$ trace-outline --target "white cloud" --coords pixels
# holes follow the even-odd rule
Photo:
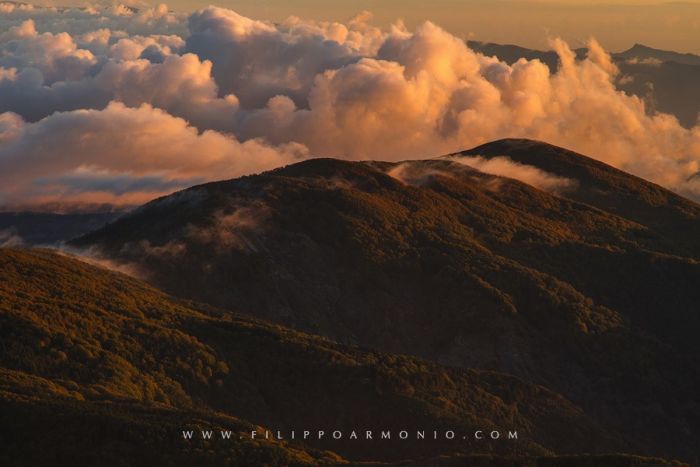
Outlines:
[[[515,179],[542,190],[560,194],[576,188],[578,182],[568,178],[558,176],[528,165],[518,163],[505,156],[500,156],[489,158],[485,158],[478,156],[455,156],[450,159],[478,170],[483,173]]]
[[[10,248],[23,246],[24,242],[22,238],[18,235],[14,229],[0,229],[0,248]]]

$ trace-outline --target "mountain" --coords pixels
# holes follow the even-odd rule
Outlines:
[[[416,356],[449,365],[507,373],[563,395],[608,429],[621,434],[640,453],[698,461],[700,370],[698,363],[700,252],[697,241],[700,206],[658,186],[562,148],[525,140],[502,140],[448,158],[394,163],[314,159],[258,175],[198,186],[154,201],[71,244],[100,252],[174,295],[241,312],[345,343]],[[483,157],[505,156],[571,182],[567,189],[553,194],[512,179],[484,174],[464,163],[477,154]]]
[[[620,78],[617,83],[617,87],[630,95],[635,95],[644,99],[649,113],[658,111],[674,115],[687,129],[697,125],[700,111],[700,95],[697,84],[700,79],[700,65],[692,65],[673,61],[667,62],[659,62],[654,59],[638,59],[632,58],[618,63],[621,73]]]
[[[513,63],[522,58],[529,60],[539,60],[548,65],[552,71],[556,71],[558,63],[558,55],[553,51],[544,51],[527,48],[511,44],[500,44],[469,40],[466,45],[471,49],[488,56],[495,56],[508,63]],[[660,63],[669,62],[685,65],[700,66],[700,56],[695,54],[661,50],[636,43],[628,50],[610,54],[613,59],[620,62],[627,60],[645,61],[649,63],[655,61]],[[573,50],[578,60],[585,58],[589,49],[582,47]]]
[[[628,50],[614,54],[614,58],[635,59],[646,60],[650,59],[657,60],[661,62],[674,62],[680,64],[696,66],[700,66],[700,56],[689,53],[680,53],[672,51],[668,51],[652,48],[638,43],[635,44]]]
[[[697,85],[700,80],[700,56],[655,49],[636,43],[632,48],[622,52],[610,54],[614,63],[618,66],[620,73],[616,82],[616,87],[630,95],[638,96],[643,99],[650,113],[658,111],[674,115],[683,126],[690,128],[697,123],[700,110],[700,89]],[[473,41],[468,41],[468,46],[473,50],[489,56],[495,56],[507,63],[512,64],[522,57],[531,60],[538,60],[547,65],[552,73],[556,72],[559,62],[558,57],[554,51],[542,51],[529,49],[513,45],[506,45]],[[585,57],[588,49],[580,48],[574,51],[579,60]]]
[[[559,58],[556,52],[552,50],[544,51],[527,48],[511,44],[500,44],[469,40],[471,41],[467,41],[467,46],[474,51],[487,56],[495,56],[500,60],[512,65],[521,58],[529,60],[538,60],[548,66],[552,73],[556,72],[559,62]],[[587,48],[578,48],[573,50],[577,59],[581,60],[585,58],[587,52]]]
[[[120,212],[107,212],[62,214],[35,212],[0,212],[0,246],[8,246],[24,244],[29,245],[51,245],[64,242],[99,228],[119,216]]]
[[[9,466],[36,465],[331,465],[368,460],[377,465],[410,459],[418,465],[589,465],[668,465],[662,460],[601,453],[629,451],[630,445],[617,433],[600,425],[565,397],[512,376],[489,371],[451,368],[410,357],[364,350],[192,302],[176,300],[135,279],[46,250],[0,249],[0,428],[3,441],[2,464]],[[312,428],[345,432],[343,440],[271,441],[250,439],[251,430],[299,431]],[[395,439],[400,430],[428,429],[465,434],[465,439],[409,442]],[[471,434],[476,430],[518,430],[518,441],[476,441]],[[388,441],[348,440],[350,430],[391,430],[396,437]],[[200,430],[215,430],[213,440],[201,440]],[[219,439],[220,429],[233,432],[230,439]],[[182,432],[195,431],[194,439],[184,441]]]
[[[696,259],[700,259],[700,244],[696,241],[700,233],[700,205],[657,185],[580,154],[550,144],[524,139],[505,139],[485,144],[461,153],[466,156],[479,156],[487,158],[506,156],[514,162],[538,168],[550,174],[575,180],[575,186],[564,193],[565,197],[631,221],[642,226],[653,238],[647,246],[652,250]]]

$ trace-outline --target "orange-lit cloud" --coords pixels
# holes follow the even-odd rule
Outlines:
[[[114,101],[103,110],[79,110],[54,114],[35,123],[27,123],[14,114],[7,113],[0,115],[0,204],[11,205],[43,204],[58,201],[65,203],[107,203],[119,205],[139,204],[155,197],[205,180],[229,178],[294,162],[308,156],[304,147],[295,143],[272,147],[258,140],[238,141],[232,136],[209,130],[200,133],[181,119],[146,104],[132,109]]]
[[[172,14],[162,7],[137,13],[118,7],[104,11],[7,8],[0,10],[0,24],[6,32],[0,35],[0,205],[57,202],[135,204],[193,183],[257,172],[313,155],[358,159],[400,160],[445,155],[501,137],[530,137],[569,147],[693,197],[700,198],[700,127],[684,129],[672,115],[649,115],[642,100],[616,90],[614,82],[618,72],[607,53],[592,39],[587,59],[579,61],[562,40],[551,41],[562,62],[556,74],[539,61],[520,60],[511,66],[471,51],[463,41],[428,21],[411,32],[399,23],[386,31],[369,25],[369,15],[361,15],[347,24],[309,21],[294,17],[278,24],[250,19],[229,10],[210,7],[185,17]],[[471,161],[484,171],[506,168],[481,161]]]

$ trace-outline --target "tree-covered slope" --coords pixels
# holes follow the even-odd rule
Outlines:
[[[493,372],[450,368],[414,358],[351,348],[328,340],[193,303],[177,301],[139,281],[49,251],[0,249],[0,396],[4,465],[197,465],[231,463],[235,465],[281,465],[335,463],[345,460],[384,461],[428,459],[446,455],[486,455],[485,459],[533,456],[540,456],[631,451],[632,447],[619,433],[601,426],[563,396],[511,376]],[[286,443],[249,439],[249,431],[307,429],[334,430],[427,430],[453,430],[467,438],[453,441],[368,441],[344,439]],[[182,430],[220,430],[233,430],[232,440],[182,440]],[[476,441],[472,435],[475,430],[518,430],[518,440]],[[633,457],[620,457],[630,463]]]
[[[150,203],[73,243],[131,267],[152,283],[173,294],[242,312],[344,342],[396,353],[405,353],[456,366],[505,372],[565,395],[605,425],[612,427],[648,453],[698,459],[698,417],[700,304],[698,249],[691,232],[698,229],[698,205],[650,183],[575,153],[537,142],[508,139],[448,158],[400,163],[349,162],[327,159],[311,160],[255,176],[197,186]],[[478,154],[485,158],[501,155],[574,182],[568,191],[550,193],[512,179],[484,174],[464,164],[459,158]]]

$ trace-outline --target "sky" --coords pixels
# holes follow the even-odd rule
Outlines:
[[[581,46],[592,35],[609,51],[623,51],[638,42],[654,47],[686,52],[700,53],[700,1],[674,2],[636,0],[620,0],[616,2],[595,0],[532,1],[528,0],[337,0],[221,0],[217,5],[231,8],[250,17],[279,21],[291,15],[320,20],[344,21],[363,10],[372,12],[377,23],[387,25],[401,17],[410,28],[425,20],[431,20],[457,36],[483,41],[516,44],[528,47],[546,48],[549,36],[561,37],[573,46]],[[186,10],[208,6],[210,0],[179,0],[171,3],[173,8]]]
[[[547,22],[539,18],[527,23],[526,2],[517,3],[523,14],[496,15],[490,5],[479,15],[456,1],[452,12],[472,11],[464,21],[446,13],[447,3],[437,3],[425,16],[411,0],[392,7],[390,2],[375,2],[379,17],[355,11],[373,4],[333,3],[333,9],[301,2],[238,5],[235,9],[220,7],[180,10],[163,5],[135,10],[116,4],[77,8],[49,8],[0,1],[0,209],[55,207],[64,210],[86,209],[93,205],[133,206],[201,182],[233,178],[320,156],[357,160],[375,159],[395,161],[442,156],[505,137],[532,138],[572,149],[700,201],[700,124],[684,128],[674,116],[649,110],[646,98],[621,93],[616,84],[635,78],[623,75],[610,57],[606,34],[545,31],[529,39],[557,52],[561,66],[554,71],[540,61],[522,59],[510,65],[470,49],[451,23],[482,27],[488,38],[475,33],[473,38],[528,44],[513,24],[526,22],[533,32]],[[533,175],[502,161],[495,166],[480,167],[531,180]],[[389,25],[380,15],[395,15],[405,10],[406,23]],[[633,40],[666,47],[651,38],[661,30],[652,28],[647,35]],[[589,47],[586,59],[577,60],[571,49],[582,45]],[[597,22],[611,19],[603,7]],[[535,178],[552,181],[545,173]],[[620,26],[619,35],[631,34]]]

